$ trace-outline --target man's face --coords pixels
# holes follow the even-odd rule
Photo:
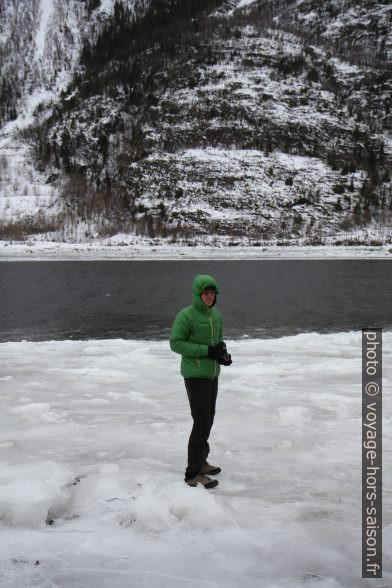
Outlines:
[[[201,294],[201,298],[204,303],[209,307],[213,304],[215,296],[216,293],[214,289],[208,288],[206,288]]]

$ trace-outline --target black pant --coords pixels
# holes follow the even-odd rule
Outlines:
[[[189,438],[188,447],[188,466],[185,473],[185,481],[192,479],[199,473],[206,462],[210,450],[208,440],[214,419],[216,401],[218,389],[218,378],[209,379],[205,378],[186,378],[184,381],[190,405],[191,412],[193,420],[193,427]]]

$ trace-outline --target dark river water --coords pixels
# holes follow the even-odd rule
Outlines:
[[[132,338],[161,339],[167,337],[176,312],[191,302],[191,282],[196,273],[210,273],[220,282],[221,292],[218,298],[218,306],[223,312],[225,338],[256,337],[268,338],[313,331],[322,333],[355,330],[365,327],[381,327],[387,330],[392,330],[392,263],[386,260],[263,260],[215,261],[89,261],[7,262],[0,263],[0,341],[103,338]]]

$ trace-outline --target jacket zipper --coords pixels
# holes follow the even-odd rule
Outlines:
[[[209,321],[210,319],[211,329],[212,333],[211,344],[214,345],[214,331],[213,324],[210,313],[209,311],[208,315]]]
[[[212,321],[210,312],[208,312],[208,316],[211,324],[212,336],[212,341],[211,341],[214,346],[214,330],[213,323]],[[212,378],[212,380],[215,376],[216,372],[217,360],[214,360],[214,374]]]

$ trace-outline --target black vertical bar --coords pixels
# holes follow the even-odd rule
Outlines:
[[[382,578],[382,328],[367,328],[362,330],[362,578]]]

